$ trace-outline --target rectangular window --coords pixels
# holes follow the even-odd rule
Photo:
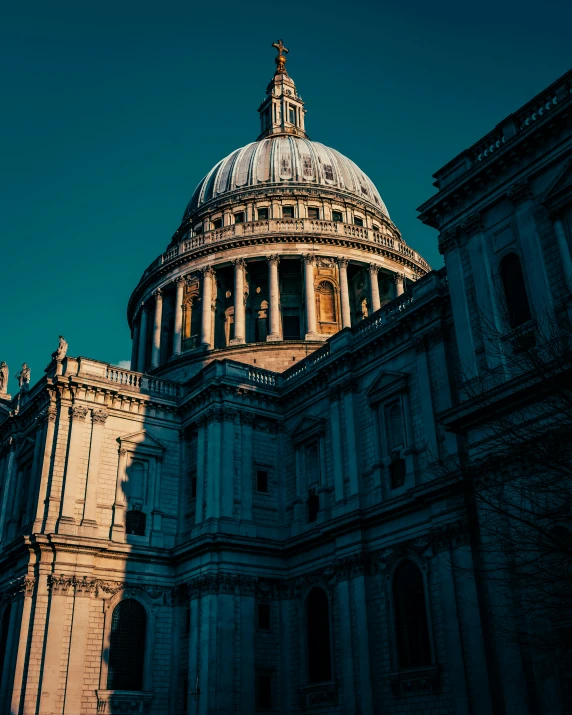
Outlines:
[[[268,208],[259,208],[257,211],[258,220],[264,220],[268,219]]]
[[[315,207],[308,207],[308,218],[311,219],[319,219],[319,208]]]
[[[332,211],[332,221],[337,222],[341,222],[343,221],[343,217],[342,212],[333,210],[335,211]]]
[[[354,217],[354,224],[357,226],[363,226],[364,224],[363,219],[358,217]]]
[[[394,451],[402,449],[405,445],[405,438],[403,421],[401,404],[400,400],[395,400],[384,406],[384,418],[386,435],[388,451],[390,455]]]
[[[218,219],[216,219],[212,222],[213,224],[213,228],[215,229],[219,229],[222,227],[223,223],[222,217]]]
[[[257,709],[272,709],[272,686],[271,688],[272,678],[270,674],[259,674],[257,680]]]
[[[244,212],[239,212],[235,214],[234,213],[235,224],[243,223],[245,219],[244,218]]]
[[[319,444],[317,440],[309,443],[305,446],[305,466],[306,484],[311,485],[320,482],[320,463]]]
[[[379,232],[379,226],[378,226],[375,224],[373,224],[372,228],[374,232]]]
[[[283,315],[283,336],[284,340],[300,340],[300,317],[297,315]]]
[[[270,630],[271,625],[270,618],[270,604],[260,603],[258,606],[258,628],[262,630]]]
[[[282,210],[283,217],[286,218],[293,218],[294,216],[294,207],[292,206],[284,206]]]
[[[318,514],[320,505],[319,500],[319,496],[311,489],[308,499],[308,521],[311,523],[316,521]]]
[[[268,472],[267,470],[258,469],[256,479],[256,490],[259,492],[268,493],[269,489],[269,485]]]
[[[289,121],[290,123],[295,125],[297,124],[296,119],[296,109],[293,107],[289,107]]]

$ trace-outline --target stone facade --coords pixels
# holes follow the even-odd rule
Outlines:
[[[170,247],[145,273],[128,306],[134,341],[132,372],[86,358],[54,358],[41,381],[4,404],[0,426],[0,539],[0,714],[165,713],[435,713],[460,715],[497,713],[561,713],[559,683],[535,710],[523,656],[488,634],[487,600],[472,572],[475,544],[461,487],[435,478],[435,465],[477,448],[471,432],[454,430],[464,405],[459,370],[480,374],[491,366],[479,323],[479,307],[494,299],[498,260],[512,249],[521,255],[533,310],[569,310],[570,282],[570,90],[572,75],[567,75],[437,175],[439,193],[422,207],[422,220],[438,227],[447,268],[432,272],[418,254],[407,247],[384,211],[343,193],[345,221],[331,220],[342,193],[320,187],[248,186],[241,195],[220,195],[190,210]],[[120,643],[116,636],[121,603],[140,615],[139,648],[124,654],[134,687],[113,687]],[[284,340],[284,310],[299,310],[299,339]],[[418,642],[403,634],[404,604],[417,610]],[[276,91],[285,64],[280,64],[262,111],[287,96]],[[295,199],[297,216],[279,219],[277,209]],[[282,120],[262,132],[279,140],[287,128]],[[272,207],[267,219],[253,220],[256,201]],[[299,101],[294,135],[305,136]],[[318,292],[323,281],[329,304],[323,314]],[[322,218],[307,219],[308,208],[322,206]],[[363,211],[363,227],[347,219],[356,210]],[[193,321],[198,320],[200,344],[193,340]],[[210,228],[219,211],[223,227]],[[230,217],[245,210],[240,225]]]

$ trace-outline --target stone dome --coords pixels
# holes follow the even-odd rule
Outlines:
[[[199,208],[213,200],[246,190],[283,186],[311,187],[318,186],[335,190],[372,205],[389,219],[389,214],[373,182],[356,164],[336,150],[304,137],[294,136],[272,136],[249,144],[236,150],[216,164],[198,185],[187,207],[183,220],[187,219]]]

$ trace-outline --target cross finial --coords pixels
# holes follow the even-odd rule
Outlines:
[[[277,41],[279,42],[274,42],[271,46],[276,48],[278,52],[275,62],[277,66],[276,74],[287,74],[285,67],[286,59],[285,55],[290,51],[284,46],[282,39]]]

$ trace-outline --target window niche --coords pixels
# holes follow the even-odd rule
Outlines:
[[[369,403],[374,411],[378,429],[378,462],[382,494],[390,496],[397,490],[414,485],[414,475],[413,452],[409,436],[411,432],[408,398],[408,374],[383,372],[373,382],[367,393]]]
[[[159,509],[161,482],[161,466],[165,447],[145,430],[140,432],[118,438],[120,447],[116,493],[112,532],[112,540],[119,541],[134,539],[144,539],[155,545],[162,545],[161,523]]]
[[[428,589],[424,571],[417,562],[417,557],[412,555],[394,562],[387,573],[388,579],[387,583],[391,602],[390,631],[393,635],[393,646],[391,650],[391,657],[393,664],[393,673],[389,676],[394,695],[399,697],[408,695],[436,692],[439,688],[439,669],[435,663],[428,603]]]
[[[295,449],[296,463],[296,482],[297,496],[294,512],[294,519],[303,523],[321,522],[325,517],[325,509],[329,506],[327,500],[327,494],[330,490],[326,483],[325,474],[325,420],[306,416],[299,423],[292,434]]]
[[[148,597],[128,589],[117,594],[105,603],[103,650],[99,680],[100,686],[97,692],[98,702],[98,712],[146,712],[153,700],[152,679],[152,651],[154,635],[154,614]]]
[[[531,314],[524,276],[520,259],[518,255],[514,253],[509,253],[502,258],[499,267],[499,272],[501,279],[504,295],[508,323],[513,330],[531,320]]]

